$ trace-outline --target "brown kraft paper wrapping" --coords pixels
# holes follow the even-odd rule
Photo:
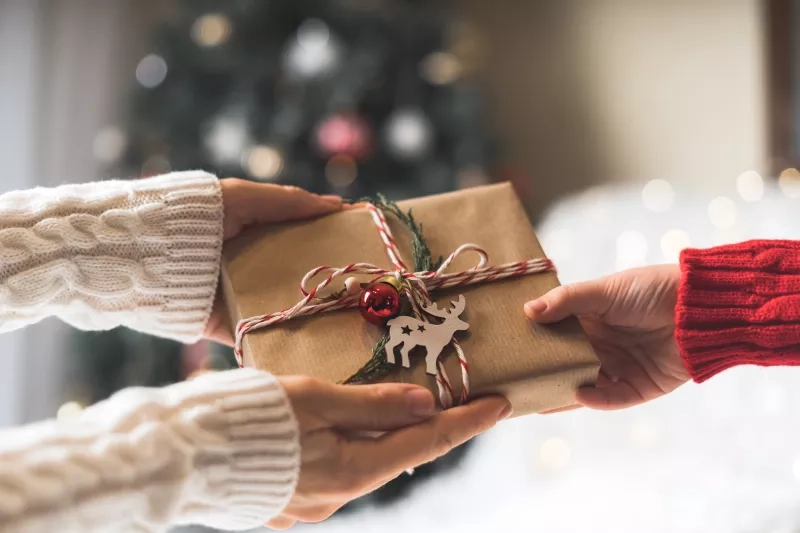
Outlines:
[[[576,388],[595,382],[600,365],[577,320],[572,319],[553,325],[535,325],[525,318],[522,304],[559,285],[556,274],[551,272],[438,291],[432,295],[442,309],[464,294],[467,306],[461,318],[470,324],[469,331],[456,333],[469,362],[471,397],[497,393],[509,398],[516,416],[573,405]],[[367,209],[353,209],[311,221],[255,228],[227,244],[223,254],[222,284],[233,324],[244,318],[284,310],[301,300],[299,287],[302,276],[319,265],[339,267],[358,262],[371,263],[388,270],[392,268],[376,228]],[[434,256],[447,256],[463,243],[473,243],[488,251],[491,266],[545,256],[523,208],[510,184],[500,184],[400,202],[401,210],[413,209],[414,218],[422,224],[424,236]],[[308,375],[339,383],[350,376],[370,359],[373,347],[385,330],[366,322],[356,308],[300,318],[248,333],[243,341],[244,363],[277,375]],[[435,378],[425,373],[424,352],[412,351],[411,370],[397,366],[387,380],[421,384],[436,392]],[[413,264],[408,230],[390,216],[389,223],[406,264]],[[457,398],[460,391],[460,370],[451,346],[442,355]],[[455,272],[473,267],[479,258],[472,252],[458,257],[448,271]],[[343,278],[331,285],[335,290],[343,286]],[[310,285],[322,282],[322,276]]]

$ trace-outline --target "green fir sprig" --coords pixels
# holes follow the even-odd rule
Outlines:
[[[404,224],[411,234],[412,244],[412,254],[414,262],[414,272],[429,271],[433,271],[439,268],[443,261],[441,256],[434,260],[431,252],[424,238],[422,224],[416,222],[413,216],[412,209],[407,212],[403,212],[395,202],[390,201],[384,196],[379,193],[377,202],[371,202],[382,211],[391,214]]]
[[[410,232],[412,241],[412,253],[415,272],[426,271],[433,271],[439,268],[444,260],[441,256],[434,260],[424,237],[421,224],[415,221],[411,210],[404,212],[395,203],[379,193],[377,200],[368,198],[360,200],[364,202],[370,202],[378,208],[386,215],[391,215],[398,219]],[[373,382],[391,372],[391,367],[388,363],[385,347],[389,339],[389,334],[385,333],[373,349],[372,357],[369,361],[350,377],[343,381],[344,384],[360,384]]]

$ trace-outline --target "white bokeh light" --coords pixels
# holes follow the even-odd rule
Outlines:
[[[760,230],[761,232],[761,237],[768,239],[790,238],[789,237],[788,225],[783,223],[776,217],[767,217],[762,221]]]
[[[741,242],[745,239],[742,232],[735,228],[725,228],[717,231],[714,236],[713,243],[715,245],[727,245]]]
[[[545,255],[557,263],[571,260],[574,256],[574,236],[571,230],[565,229],[554,229],[542,237],[542,243]]]
[[[64,422],[73,420],[79,417],[83,411],[83,406],[76,402],[68,402],[59,407],[56,416],[56,420]]]
[[[219,118],[214,121],[204,139],[205,144],[215,161],[219,164],[226,164],[235,162],[240,160],[241,155],[250,142],[246,118],[237,114],[231,114]]]
[[[283,170],[283,159],[279,151],[272,146],[264,145],[260,145],[250,149],[244,162],[244,166],[252,176],[258,179],[267,180],[275,178]]]
[[[619,235],[616,244],[616,269],[621,270],[645,265],[648,252],[648,245],[646,237],[640,232],[635,230],[628,230]]]
[[[144,57],[137,66],[135,74],[137,80],[144,88],[154,88],[161,84],[166,78],[168,71],[168,67],[166,62],[162,57],[155,54],[151,54]]]
[[[97,160],[106,163],[112,163],[118,160],[124,150],[127,143],[127,139],[124,133],[118,127],[110,126],[99,131],[93,141],[93,154]]]
[[[655,179],[646,184],[642,190],[642,200],[646,208],[655,212],[666,212],[673,206],[675,194],[672,186],[669,182],[659,179]]]
[[[762,200],[764,193],[764,183],[762,177],[756,171],[748,171],[741,174],[737,179],[737,191],[742,198],[749,202],[756,202]]]
[[[636,421],[631,429],[630,438],[634,445],[644,448],[650,448],[655,446],[659,441],[663,433],[662,427],[656,420],[650,419],[644,419]]]
[[[781,414],[785,409],[787,402],[787,396],[785,391],[781,387],[775,386],[771,386],[764,389],[762,400],[765,413],[773,416]]]
[[[690,245],[690,237],[688,233],[679,229],[671,229],[662,236],[660,243],[662,254],[667,261],[674,262],[678,261],[681,251]]]
[[[723,229],[727,229],[733,227],[736,222],[736,205],[730,198],[724,197],[717,197],[710,202],[708,209],[708,215],[711,222],[716,228]]]
[[[551,470],[555,470],[564,468],[569,464],[571,457],[570,449],[568,443],[562,439],[558,438],[550,438],[543,443],[540,449],[539,457],[540,463],[544,468]]]
[[[388,147],[395,157],[402,159],[415,159],[424,155],[430,150],[433,133],[433,128],[429,120],[421,110],[415,109],[404,109],[396,112],[388,119],[385,132]]]
[[[310,19],[301,24],[297,31],[296,38],[292,40],[286,52],[285,59],[286,67],[290,74],[303,78],[313,78],[327,75],[336,69],[340,61],[341,53],[340,46],[337,41],[332,35],[327,25],[319,19]]]

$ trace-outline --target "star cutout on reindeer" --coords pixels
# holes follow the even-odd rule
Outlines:
[[[446,346],[450,343],[455,332],[467,330],[470,326],[459,318],[465,307],[465,299],[461,294],[457,302],[452,302],[452,309],[439,309],[435,303],[431,303],[422,307],[425,314],[443,319],[443,321],[437,324],[408,316],[399,316],[388,321],[389,330],[389,339],[385,346],[388,363],[395,364],[396,359],[395,352],[396,347],[401,347],[401,363],[403,367],[410,368],[409,352],[417,346],[426,347],[426,373],[436,376],[436,365],[439,356]]]

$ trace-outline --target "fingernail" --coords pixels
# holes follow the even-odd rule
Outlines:
[[[531,301],[527,302],[524,306],[525,311],[528,316],[532,318],[543,313],[547,309],[547,305],[545,301],[541,299]]]
[[[433,395],[429,391],[422,389],[414,389],[407,392],[407,397],[411,413],[416,416],[429,416],[433,414],[435,410]]]
[[[338,205],[342,203],[342,199],[340,196],[336,195],[322,195],[321,197],[325,202]]]
[[[508,403],[499,414],[498,417],[498,422],[503,420],[507,418],[511,415],[513,411],[512,406]]]

